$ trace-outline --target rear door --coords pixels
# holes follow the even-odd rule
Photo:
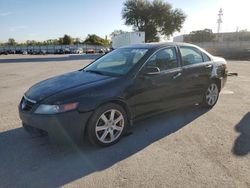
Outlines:
[[[183,87],[185,94],[185,102],[191,103],[194,102],[200,102],[202,99],[204,92],[208,86],[211,74],[213,64],[212,63],[211,59],[203,52],[197,48],[196,48],[192,46],[179,46],[179,50],[181,57],[182,61],[183,73]]]

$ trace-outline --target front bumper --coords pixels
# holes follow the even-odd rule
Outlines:
[[[79,112],[75,110],[73,111],[57,114],[50,115],[36,114],[29,112],[22,111],[20,107],[19,108],[19,114],[20,118],[24,124],[43,130],[47,132],[48,132],[50,138],[54,140],[58,143],[68,144],[72,145],[73,144],[81,144],[83,141],[84,131],[87,124],[87,122],[92,113],[92,112],[79,113]]]

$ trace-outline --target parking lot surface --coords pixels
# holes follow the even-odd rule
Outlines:
[[[226,87],[222,91],[218,102],[212,110],[206,110],[196,106],[177,110],[159,115],[137,122],[132,129],[132,134],[123,138],[120,142],[113,146],[106,148],[93,147],[87,143],[81,148],[76,147],[71,150],[65,150],[50,142],[47,137],[39,138],[31,138],[21,127],[21,123],[18,116],[17,106],[23,94],[30,86],[39,81],[56,75],[79,69],[90,62],[89,57],[81,55],[75,56],[14,56],[0,56],[0,167],[0,187],[56,187],[60,186],[73,187],[150,187],[246,187],[250,187],[250,61],[228,61],[229,72],[238,72],[239,77],[229,77]]]

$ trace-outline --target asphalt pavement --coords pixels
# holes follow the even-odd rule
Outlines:
[[[228,67],[231,72],[237,72],[239,77],[229,77],[226,86],[221,92],[218,102],[212,110],[206,110],[196,106],[180,109],[142,120],[136,123],[132,129],[132,134],[125,137],[116,145],[105,148],[93,147],[86,142],[82,148],[63,149],[52,143],[47,137],[39,138],[31,138],[21,127],[21,123],[18,116],[17,106],[24,92],[33,84],[43,79],[74,70],[80,69],[91,61],[86,57],[78,56],[72,57],[47,55],[49,56],[0,56],[0,167],[0,187],[56,187],[60,186],[73,187],[129,187],[216,187],[250,187],[250,61],[228,61]]]

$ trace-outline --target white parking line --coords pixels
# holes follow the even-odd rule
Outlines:
[[[219,93],[222,94],[234,94],[234,92],[229,90],[223,90]]]

